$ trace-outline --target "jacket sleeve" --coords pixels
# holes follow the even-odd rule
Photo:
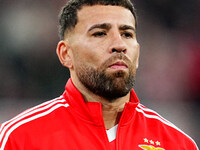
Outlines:
[[[196,143],[193,141],[191,141],[191,145],[189,149],[189,146],[188,149],[195,150],[199,150],[199,148],[198,148]]]
[[[12,138],[12,134],[8,134],[6,131],[5,133],[3,129],[3,125],[0,125],[0,150],[19,150],[19,146],[18,148],[17,145],[15,141],[15,139],[13,136]]]

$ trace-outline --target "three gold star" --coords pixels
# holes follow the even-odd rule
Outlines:
[[[161,144],[160,143],[159,141],[154,142],[153,140],[149,140],[146,138],[144,138],[144,142],[147,143],[149,143],[153,145],[156,144],[157,146]]]

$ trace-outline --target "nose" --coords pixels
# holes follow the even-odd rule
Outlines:
[[[115,34],[111,37],[110,41],[111,39],[111,44],[109,50],[110,48],[110,53],[122,53],[126,54],[127,52],[127,48],[125,42],[122,38],[120,34]]]

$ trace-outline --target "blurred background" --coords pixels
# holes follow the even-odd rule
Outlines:
[[[135,90],[142,104],[155,110],[168,120],[172,122],[189,135],[200,145],[200,66],[200,0],[134,0],[138,15],[138,20],[137,37],[141,47],[140,54],[140,63],[137,75]],[[60,64],[56,54],[56,47],[59,40],[57,31],[58,21],[57,17],[61,8],[66,2],[66,0],[0,0],[0,124],[9,119],[26,109],[61,95],[64,90],[64,87],[69,77],[69,71]]]

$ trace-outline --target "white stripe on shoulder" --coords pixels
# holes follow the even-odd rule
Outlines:
[[[140,104],[136,107],[138,107],[147,113],[150,112],[152,116],[152,113],[155,113],[153,114],[157,116],[161,118],[159,119],[163,119],[162,120],[167,122],[171,124],[171,125],[175,125],[173,124],[161,116],[155,111],[151,109],[147,108],[141,104]]]
[[[169,121],[165,119],[156,112],[153,110],[149,109],[144,106],[140,104],[136,107],[136,109],[137,111],[142,113],[145,117],[159,120],[160,121],[168,126],[169,126],[177,130],[186,136],[192,141],[193,141],[193,142],[196,146],[197,148],[197,145],[193,139],[188,135],[180,129],[174,125],[174,124]],[[151,114],[148,114],[149,111]],[[155,114],[152,114],[153,113]]]
[[[106,130],[106,131],[108,138],[109,142],[111,142],[116,139],[116,135],[118,126],[118,124],[108,130]]]
[[[7,121],[2,124],[0,128],[0,135],[1,133],[1,132],[4,126],[8,123],[10,123],[14,120],[21,117],[22,116],[40,107],[42,107],[49,104],[50,103],[51,103],[58,100],[63,99],[63,96],[61,96],[52,100],[48,101],[36,106],[26,110],[23,112],[19,114],[15,117],[10,120]]]
[[[70,106],[66,103],[67,104],[57,104],[46,111],[44,112],[31,117],[23,120],[17,123],[8,130],[2,142],[2,146],[1,146],[0,150],[3,150],[7,141],[9,136],[12,132],[13,131],[20,126],[26,123],[41,117],[46,115],[50,113],[56,109],[60,107],[66,107]]]
[[[46,102],[37,106],[33,107],[34,108],[29,109],[26,111],[18,115],[14,118],[2,124],[0,131],[0,141],[1,143],[1,139],[3,135],[7,128],[8,128],[15,123],[20,120],[28,116],[38,112],[46,109],[57,103],[66,101],[63,99],[59,100],[61,99],[55,99],[53,100],[49,101],[51,102]],[[3,128],[4,127],[6,128]]]
[[[23,121],[24,118],[30,116],[30,115],[34,115],[36,113],[40,113],[38,112],[43,111],[47,109],[47,110],[51,108],[50,107],[59,103],[61,103],[65,102],[65,99],[59,99],[64,97],[60,97],[55,99],[54,99],[50,101],[48,101],[32,108],[20,114],[14,118],[9,121],[6,122],[1,125],[0,134],[0,142],[1,144],[4,135],[7,131],[7,129],[14,125],[15,125],[16,121],[17,122]]]

